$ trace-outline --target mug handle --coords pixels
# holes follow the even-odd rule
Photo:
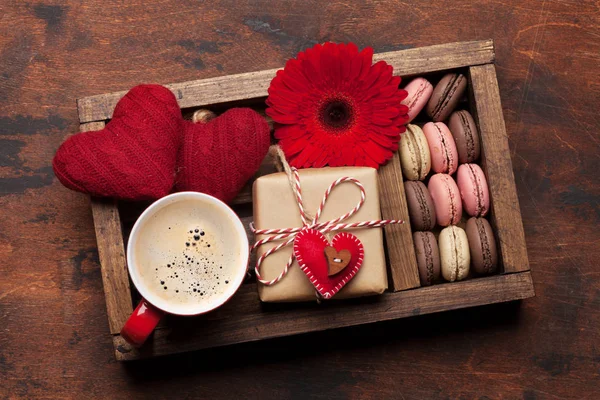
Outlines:
[[[132,314],[128,319],[119,334],[128,342],[135,347],[141,347],[146,340],[154,330],[160,320],[165,314],[163,311],[155,307],[144,299],[142,299]]]

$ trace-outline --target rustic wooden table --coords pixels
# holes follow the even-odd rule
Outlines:
[[[0,398],[25,397],[92,398],[182,397],[297,398],[591,398],[600,398],[600,274],[596,263],[600,254],[599,105],[600,4],[590,1],[486,1],[424,2],[414,5],[398,1],[174,1],[22,1],[0,2],[0,355]],[[349,41],[383,51],[441,43],[488,38],[495,39],[497,71],[537,298],[517,303],[498,305],[238,346],[128,364],[116,363],[109,334],[88,197],[64,189],[53,176],[50,160],[62,140],[79,129],[74,98],[126,89],[142,82],[174,82],[278,67],[303,48],[328,40]]]

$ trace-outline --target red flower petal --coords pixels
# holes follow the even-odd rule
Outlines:
[[[363,62],[362,58],[358,55],[357,55],[352,58],[350,65],[349,78],[349,79],[353,79],[360,83],[359,78],[361,74],[363,63]]]
[[[370,68],[367,74],[363,79],[362,86],[363,90],[367,91],[374,84],[377,79],[381,79],[382,74],[384,73],[383,69],[387,64],[383,61],[379,61]]]
[[[359,54],[359,56],[362,62],[361,70],[361,74],[358,77],[359,80],[363,80],[367,75],[370,71],[372,62],[373,53],[373,49],[370,47],[366,47],[366,48],[362,50]]]
[[[306,131],[296,124],[291,125],[278,125],[275,131],[275,138],[279,140],[284,139],[297,139],[301,138],[306,135]]]
[[[296,140],[282,139],[279,143],[287,157],[296,155],[302,151],[306,146],[308,142],[306,139]]]
[[[363,148],[367,156],[378,164],[381,164],[387,160],[391,156],[391,152],[387,149],[383,148],[374,142],[369,141],[364,144]]]
[[[321,151],[320,155],[317,157],[312,166],[312,167],[316,168],[320,168],[325,166],[326,164],[327,166],[328,154],[326,151]]]

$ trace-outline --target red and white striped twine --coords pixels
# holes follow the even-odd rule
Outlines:
[[[323,198],[312,221],[305,211],[303,201],[299,174],[297,168],[291,168],[293,183],[292,188],[295,194],[301,218],[304,226],[295,228],[265,229],[255,229],[254,225],[250,223],[250,228],[255,235],[271,235],[254,243],[251,250],[254,250],[264,244],[275,241],[285,240],[268,250],[257,259],[255,270],[257,280],[263,284],[269,286],[273,285],[280,281],[287,273],[294,260],[294,255],[292,254],[280,274],[275,278],[271,280],[263,280],[260,273],[260,267],[263,262],[268,256],[293,243],[297,234],[302,230],[313,229],[326,233],[343,230],[362,228],[377,228],[392,224],[404,224],[403,220],[376,220],[348,223],[340,223],[358,212],[364,203],[366,198],[364,186],[357,179],[350,177],[343,177],[336,180],[330,185],[324,194]],[[328,221],[319,223],[318,220],[333,189],[339,185],[346,182],[350,182],[356,185],[360,190],[360,200],[356,206],[347,213],[335,219]]]

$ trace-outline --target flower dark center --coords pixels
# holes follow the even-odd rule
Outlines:
[[[341,130],[349,127],[353,123],[354,117],[354,110],[351,104],[344,99],[331,99],[322,105],[319,116],[322,124],[327,128],[335,130]]]

